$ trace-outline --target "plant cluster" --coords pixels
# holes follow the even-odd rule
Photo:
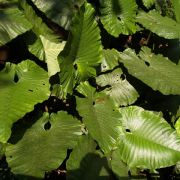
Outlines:
[[[133,0],[33,0],[0,0],[0,160],[0,179],[44,179],[63,178],[79,180],[90,179],[144,179],[153,178],[170,179],[177,178],[180,170],[180,52],[179,40],[180,36],[180,0],[143,0],[139,1]]]

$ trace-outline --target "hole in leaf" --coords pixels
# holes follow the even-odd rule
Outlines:
[[[131,132],[130,129],[126,129],[126,132]]]
[[[16,84],[19,80],[19,78],[17,74],[15,74],[14,77],[14,81]]]
[[[120,76],[121,80],[125,80],[126,78],[127,77],[123,74]]]
[[[119,17],[116,18],[121,21],[121,18]]]
[[[51,123],[48,121],[44,126],[44,128],[46,131],[50,129],[51,127]]]
[[[42,84],[45,85],[45,83]]]
[[[95,101],[93,101],[93,105],[95,105]]]
[[[150,64],[150,63],[145,61],[145,63],[149,68]]]
[[[74,67],[76,71],[77,69],[77,64],[74,64]]]
[[[28,91],[32,92],[34,91],[30,89]]]

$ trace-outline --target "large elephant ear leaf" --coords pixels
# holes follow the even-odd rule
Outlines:
[[[101,21],[104,26],[104,27],[108,32],[109,33],[114,36],[117,37],[121,34],[125,34],[126,35],[131,34],[136,32],[136,28],[135,21],[137,6],[135,0],[113,0],[109,1],[105,0],[101,0],[100,3],[100,11],[101,15],[100,17]]]
[[[43,101],[47,99],[50,93],[49,90],[49,84],[48,75],[46,71],[41,68],[33,62],[29,60],[27,60],[17,65],[13,65],[7,64],[5,69],[0,72],[0,101],[3,105],[0,106],[0,142],[6,142],[10,136],[11,132],[11,127],[14,122],[23,117],[26,113],[31,111],[34,109],[34,105]],[[17,74],[19,81],[15,82],[14,80]]]
[[[5,44],[15,38],[19,35],[23,34],[24,33],[32,28],[32,26],[25,17],[23,13],[17,8],[19,7],[12,7],[10,8],[0,9],[0,42],[0,46]]]
[[[89,179],[89,180],[102,178],[107,179],[107,175],[108,177],[109,175],[108,171],[109,169],[106,157],[101,157],[102,155],[102,153],[98,153],[100,152],[96,150],[97,145],[93,139],[88,135],[89,136],[81,136],[77,145],[73,150],[73,151],[70,156],[70,157],[67,162],[67,179],[71,180],[84,179]]]
[[[117,70],[116,68],[113,72],[106,74],[101,75],[96,78],[96,81],[99,86],[104,87],[108,87],[103,90],[103,92],[106,94],[112,99],[115,105],[115,106],[119,107],[120,106],[124,106],[129,105],[135,102],[139,96],[137,91],[136,90],[127,80],[123,74],[122,70],[119,67]]]
[[[90,134],[99,144],[101,148],[105,153],[109,153],[115,146],[116,148],[116,142],[119,137],[121,133],[121,124],[120,120],[121,116],[119,112],[115,109],[113,102],[106,96],[95,92],[95,88],[91,88],[91,86],[86,82],[84,82],[79,85],[78,89],[80,93],[86,97],[82,98],[76,97],[77,105],[77,109],[80,115],[84,119],[82,119],[87,129]]]
[[[179,66],[172,62],[167,58],[166,58],[159,54],[157,55],[153,54],[149,48],[145,47],[144,46],[138,56],[133,50],[129,49],[125,50],[124,52],[120,54],[120,60],[125,66],[128,70],[128,72],[145,83],[149,86],[155,90],[157,90],[166,95],[170,94],[179,95],[180,93],[180,70]]]
[[[152,112],[144,110],[142,108],[136,106],[132,106],[128,107],[119,109],[122,116],[122,125],[125,132],[124,136],[120,142],[119,146],[120,156],[123,162],[127,163],[129,167],[135,167],[153,169],[171,166],[176,164],[180,159],[180,138],[177,134],[175,130],[171,128],[171,127],[164,119],[157,115]]]
[[[11,168],[12,172],[18,175],[27,176],[34,178],[43,178],[46,171],[49,171],[58,168],[63,161],[66,157],[68,147],[69,148],[73,148],[76,144],[76,142],[81,134],[81,125],[79,121],[66,113],[67,112],[60,112],[56,114],[51,114],[49,118],[49,113],[44,113],[43,117],[42,117],[29,129],[25,133],[22,139],[14,145],[8,145],[6,151],[7,162]],[[49,129],[45,129],[47,122],[51,125]]]
[[[101,54],[102,49],[101,45],[100,36],[100,31],[97,25],[97,22],[95,21],[94,10],[90,4],[86,3],[80,10],[76,15],[73,20],[71,26],[70,35],[65,47],[64,51],[60,54],[59,59],[61,72],[60,73],[60,81],[64,90],[65,93],[72,93],[73,88],[76,82],[78,82],[83,81],[92,76],[96,76],[96,69],[95,69],[100,63],[102,59]]]
[[[168,17],[164,17],[157,12],[158,11],[153,10],[146,13],[142,11],[137,16],[137,21],[141,24],[147,29],[151,31],[161,37],[163,37],[167,39],[173,39],[180,38],[180,24],[178,23],[174,20]]]

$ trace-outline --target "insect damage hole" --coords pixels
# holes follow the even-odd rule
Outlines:
[[[131,130],[130,129],[126,129],[126,133],[127,132],[131,133]]]
[[[16,84],[19,80],[19,78],[17,74],[15,74],[14,77],[14,81]]]
[[[121,18],[119,17],[116,18],[120,21],[121,21]]]
[[[51,126],[51,123],[49,121],[44,125],[44,129],[47,131],[50,130]]]
[[[123,74],[121,74],[120,78],[121,80],[125,80],[126,78],[127,77]]]
[[[150,63],[146,61],[145,60],[145,63],[149,68],[150,64]]]

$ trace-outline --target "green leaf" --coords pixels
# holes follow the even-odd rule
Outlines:
[[[28,41],[26,38],[26,42],[28,46],[28,50],[40,60],[43,61],[45,61],[45,51],[44,51],[42,42],[40,38],[36,37],[35,43],[34,41],[33,44],[28,42],[29,41],[33,40],[32,39],[30,35]]]
[[[55,75],[58,72],[60,72],[60,69],[59,64],[57,58],[59,54],[63,49],[65,44],[65,41],[56,43],[57,42],[53,42],[47,39],[43,36],[40,35],[38,39],[36,40],[35,44],[31,45],[29,49],[31,53],[32,53],[36,56],[42,60],[43,60],[47,63],[48,71],[49,76]]]
[[[173,6],[176,19],[177,22],[180,23],[180,0],[172,0],[171,3],[172,1],[172,6]]]
[[[82,98],[76,97],[77,107],[77,109],[80,115],[84,119],[82,119],[88,130],[90,134],[99,144],[101,148],[105,153],[109,153],[116,145],[116,142],[120,135],[121,131],[121,124],[120,120],[121,116],[117,110],[115,110],[114,106],[111,100],[110,100],[105,96],[101,96],[97,93],[95,93],[95,89],[90,86],[87,82],[81,83],[77,90],[86,97]]]
[[[103,92],[109,96],[113,101],[115,105],[115,106],[119,107],[120,106],[124,106],[129,105],[135,102],[139,96],[137,91],[136,90],[126,79],[122,79],[121,75],[125,76],[120,68],[116,69],[113,72],[106,74],[101,75],[96,78],[96,83],[102,87],[104,87],[109,86],[102,91]]]
[[[176,164],[175,169],[176,174],[178,174],[179,176],[180,172],[180,161]]]
[[[176,130],[179,135],[180,135],[180,118],[176,121],[175,128]]]
[[[100,3],[100,11],[101,15],[100,17],[101,21],[104,26],[104,27],[108,32],[109,33],[114,36],[117,37],[121,34],[125,34],[126,35],[135,33],[137,28],[136,29],[135,21],[137,6],[135,0],[113,0],[109,1],[105,0],[101,0]]]
[[[101,45],[100,36],[100,31],[95,20],[94,14],[94,10],[91,6],[91,5],[87,3],[86,5],[81,8],[79,12],[74,18],[71,25],[71,29],[69,38],[64,50],[60,55],[59,57],[61,73],[60,71],[60,79],[62,87],[65,93],[72,93],[73,88],[77,81],[78,82],[83,81],[92,76],[96,76],[96,69],[95,69],[100,63],[102,59],[101,54],[102,49]]]
[[[128,179],[129,175],[128,170],[129,172],[129,169],[127,165],[121,160],[120,159],[121,155],[119,150],[118,149],[114,151],[113,151],[110,163],[113,171],[116,175],[118,178],[119,179]]]
[[[123,162],[127,163],[129,167],[137,167],[142,168],[155,169],[175,165],[179,161],[180,157],[180,138],[177,134],[175,130],[171,128],[171,127],[164,119],[150,111],[146,111],[139,107],[135,106],[128,107],[119,109],[122,116],[122,125],[125,133],[121,140],[119,144],[119,150],[120,158]]]
[[[45,0],[47,1],[41,0],[32,0],[37,7],[38,8],[47,15],[48,19],[49,18],[58,24],[66,29],[70,29],[69,28],[71,21],[72,18],[77,11],[79,7],[80,8],[84,2],[84,0],[61,0],[61,3],[59,3],[59,0]]]
[[[63,49],[65,44],[65,42],[59,43],[55,43],[50,41],[42,36],[40,36],[45,54],[45,59],[47,63],[48,68],[48,72],[49,76],[55,75],[56,73],[60,71],[59,64],[57,58],[59,54]]]
[[[147,29],[148,29],[154,33],[156,33],[158,36],[163,37],[167,39],[173,39],[180,38],[180,24],[179,24],[175,21],[172,19],[168,17],[164,17],[160,15],[157,11],[153,10],[147,13],[143,12],[140,12],[137,16],[137,21],[141,24]]]
[[[66,113],[67,112],[60,112],[56,114],[51,114],[49,118],[49,113],[44,113],[43,117],[38,120],[31,128],[26,131],[22,139],[14,145],[9,145],[6,149],[6,153],[7,161],[13,173],[26,176],[30,176],[39,178],[43,178],[46,171],[49,171],[57,168],[63,161],[66,157],[67,149],[69,148],[73,148],[76,144],[79,135],[81,135],[81,126],[79,121]],[[50,129],[45,129],[45,125],[49,122],[51,125]]]
[[[96,146],[97,146],[93,139],[89,136],[82,136],[77,145],[71,154],[70,157],[67,162],[67,179],[73,179],[75,180],[80,179],[84,179],[89,180],[102,178],[100,179],[107,179],[109,175],[108,172],[109,169],[106,158],[101,156],[96,150]],[[104,171],[105,169],[105,173]]]
[[[5,144],[4,144],[0,142],[0,161],[3,156],[4,156],[5,152]]]
[[[59,42],[58,38],[59,38],[54,32],[54,31],[49,28],[46,24],[46,23],[43,22],[42,18],[37,15],[35,11],[32,7],[31,4],[30,6],[26,0],[20,0],[20,4],[23,12],[25,16],[29,21],[32,25],[32,29],[33,31],[37,36],[37,37],[41,35],[45,37],[49,40],[55,42]]]
[[[48,98],[50,93],[49,88],[48,73],[31,61],[27,60],[17,65],[7,65],[5,69],[0,74],[0,101],[3,106],[0,106],[0,142],[5,142],[9,139],[11,132],[11,128],[12,124],[22,117],[27,113],[33,110],[35,104],[40,103]],[[19,81],[15,83],[14,80],[16,74],[18,75]]]
[[[32,28],[32,26],[27,20],[21,11],[16,7],[11,7],[13,8],[0,9],[0,23],[1,21],[0,28],[0,46],[5,44],[15,38],[19,35],[23,34],[24,33]]]
[[[153,5],[155,5],[153,4],[157,1],[155,0],[142,0],[145,7],[148,8],[149,8]]]
[[[101,72],[103,72],[114,69],[114,67],[118,66],[120,64],[118,63],[119,57],[119,52],[117,50],[113,49],[105,49],[107,50],[103,50],[103,59],[101,65]]]
[[[125,50],[124,52],[120,54],[121,62],[123,62],[125,66],[128,70],[128,72],[145,83],[149,86],[153,88],[155,90],[157,90],[166,95],[171,94],[177,95],[180,94],[180,70],[179,66],[175,64],[166,58],[161,55],[157,55],[153,54],[149,48],[145,47],[144,47],[138,56],[137,56],[133,50],[129,49]]]

